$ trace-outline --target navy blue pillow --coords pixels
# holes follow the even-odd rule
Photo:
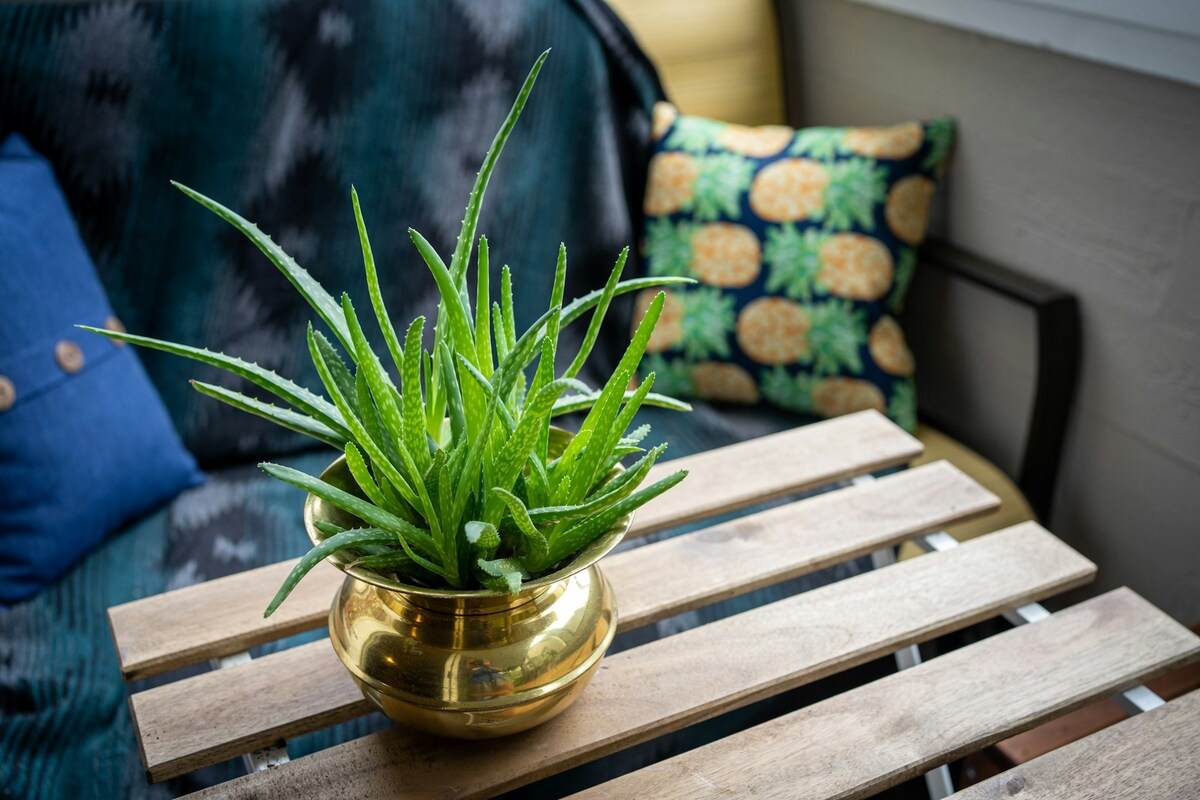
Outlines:
[[[0,297],[5,301],[0,320],[0,602],[11,603],[32,595],[59,576],[114,529],[151,510],[203,479],[192,457],[181,444],[162,403],[131,349],[74,327],[75,323],[118,326],[49,164],[14,133],[0,147]]]

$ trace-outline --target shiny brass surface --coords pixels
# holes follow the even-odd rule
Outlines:
[[[409,585],[329,559],[348,575],[333,601],[328,625],[333,647],[366,696],[392,720],[432,733],[459,738],[490,738],[526,730],[552,718],[573,702],[598,666],[615,633],[617,617],[612,591],[595,562],[619,543],[632,521],[627,516],[568,564],[551,574],[525,584],[515,596],[489,590],[459,591]],[[353,525],[353,518],[310,495],[306,501],[304,519],[310,538],[320,540],[314,522],[319,519]],[[322,478],[351,492],[356,488],[341,457],[323,473]],[[552,449],[563,448],[570,434],[552,428]]]

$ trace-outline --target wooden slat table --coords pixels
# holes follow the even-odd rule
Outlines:
[[[1096,567],[1041,527],[1028,522],[916,560],[896,564],[609,656],[575,706],[553,722],[522,735],[484,743],[435,740],[396,727],[251,774],[200,793],[212,797],[488,797],[1016,608],[1092,580]],[[1119,590],[587,791],[586,797],[799,797],[858,797],[880,789],[1101,696],[1135,685],[1150,675],[1200,656],[1200,639],[1127,590]],[[616,594],[623,631],[940,531],[942,526],[995,509],[997,498],[942,461],[836,489],[611,556],[602,563]],[[148,777],[162,781],[371,711],[325,639],[219,669],[134,693],[130,701]],[[875,412],[864,412],[673,461],[661,469],[690,468],[688,481],[638,511],[633,537],[905,463],[920,453],[920,444]],[[272,619],[262,620],[261,609],[292,562],[288,561],[109,609],[123,672],[130,680],[241,652],[251,646],[322,626],[341,573],[328,566],[313,571]]]

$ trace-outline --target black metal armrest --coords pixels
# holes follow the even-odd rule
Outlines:
[[[921,268],[931,267],[968,281],[1033,310],[1036,321],[1036,371],[1033,401],[1017,483],[1040,519],[1048,519],[1052,504],[1066,428],[1073,402],[1079,372],[1081,331],[1078,301],[1074,295],[1048,283],[981,259],[943,242],[931,241],[922,247]]]

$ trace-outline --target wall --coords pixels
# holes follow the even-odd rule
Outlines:
[[[1096,590],[1126,584],[1188,624],[1200,619],[1200,88],[977,35],[843,0],[800,0],[784,5],[790,116],[795,124],[870,124],[953,113],[960,121],[960,138],[939,210],[939,235],[981,256],[1069,288],[1082,299],[1084,362],[1051,527],[1101,567]],[[959,291],[953,302],[982,304],[936,323],[957,368],[973,374],[968,386],[996,383],[996,392],[977,389],[958,398],[963,413],[977,415],[982,439],[992,439],[1001,462],[1011,459],[1022,413],[1009,373],[1027,363],[1028,337],[1017,334],[1029,320]],[[926,378],[932,388],[946,374]]]

